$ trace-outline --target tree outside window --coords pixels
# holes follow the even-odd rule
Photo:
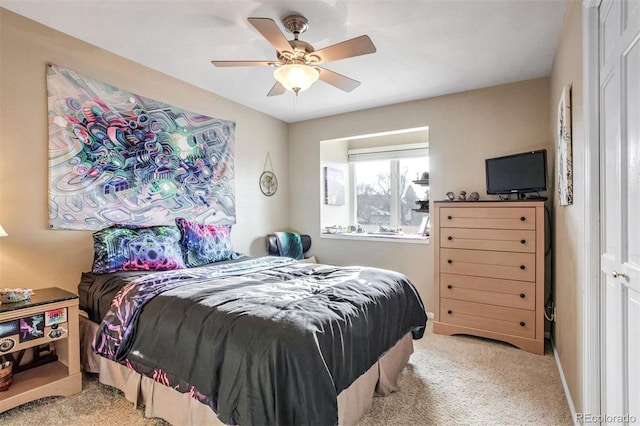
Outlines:
[[[379,231],[381,226],[393,228],[402,228],[403,233],[416,233],[425,213],[417,212],[418,207],[416,200],[428,200],[428,193],[426,188],[414,183],[428,168],[428,157],[417,157],[397,160],[383,160],[355,162],[353,166],[354,173],[355,211],[355,221],[367,232]]]

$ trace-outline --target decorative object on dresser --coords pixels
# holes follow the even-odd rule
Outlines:
[[[450,203],[452,202],[434,202],[433,228],[435,247],[435,313],[434,332],[438,334],[466,334],[505,341],[531,353],[544,354],[544,201],[484,202]]]
[[[80,371],[79,344],[78,295],[57,288],[38,289],[28,300],[0,305],[0,355],[3,359],[2,367],[8,362],[12,363],[12,383],[10,388],[5,389],[0,396],[0,413],[30,401],[49,396],[68,396],[82,391],[82,375]],[[23,351],[33,350],[33,360],[28,364],[21,363]]]
[[[18,288],[12,289],[7,288],[0,290],[0,303],[13,303],[22,301],[29,300],[31,296],[34,292],[32,289],[24,288]]]
[[[0,356],[0,392],[8,390],[13,381],[12,372],[13,362],[10,360],[5,360],[3,356]]]

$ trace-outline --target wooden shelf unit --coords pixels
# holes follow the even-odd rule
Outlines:
[[[0,393],[0,413],[25,403],[48,396],[67,396],[80,392],[82,388],[82,375],[80,370],[79,347],[78,300],[76,295],[57,288],[37,289],[29,301],[0,305],[0,323],[7,323],[51,311],[58,309],[66,309],[66,322],[44,327],[44,336],[21,342],[18,334],[5,336],[0,339],[12,339],[15,346],[0,355],[5,355],[15,353],[21,350],[49,343],[54,344],[58,360],[19,372],[13,374],[13,382],[9,389]],[[53,330],[64,330],[67,332],[58,337],[48,335]]]
[[[544,354],[544,290],[545,244],[544,201],[539,201],[490,202],[435,202],[432,214],[432,228],[435,258],[434,265],[435,313],[434,332],[438,334],[465,334],[505,341],[527,351],[538,354]]]

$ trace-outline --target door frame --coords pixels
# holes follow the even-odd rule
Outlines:
[[[582,11],[583,95],[585,143],[585,153],[584,162],[586,183],[584,192],[585,202],[585,240],[584,251],[585,273],[583,305],[583,320],[582,412],[597,416],[601,416],[602,398],[601,339],[603,335],[601,317],[602,308],[601,285],[602,275],[600,267],[602,229],[600,229],[602,190],[600,183],[601,158],[600,123],[600,97],[599,68],[600,59],[599,40],[599,8],[602,0],[583,0]]]

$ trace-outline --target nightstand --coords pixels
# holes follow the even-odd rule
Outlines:
[[[11,354],[16,358],[22,350],[49,344],[52,350],[48,354],[48,358],[58,359],[23,371],[16,372],[16,365],[14,365],[13,385],[6,391],[0,392],[0,413],[27,402],[50,396],[68,396],[82,391],[82,375],[80,370],[79,347],[78,296],[58,288],[36,289],[30,300],[13,303],[4,303],[0,305],[0,356]]]

